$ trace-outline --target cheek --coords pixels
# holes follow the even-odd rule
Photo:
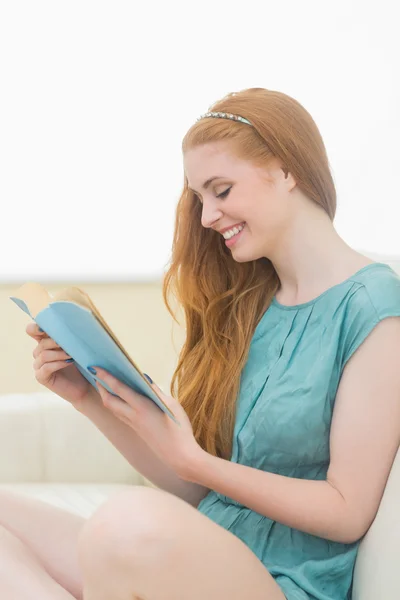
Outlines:
[[[259,202],[254,206],[253,215],[254,215],[256,224],[262,227],[263,229],[268,228],[274,228],[278,227],[286,221],[287,208],[284,203],[280,201],[280,199],[275,196],[264,196]]]
[[[252,203],[252,204],[245,213],[247,223],[249,228],[252,233],[262,232],[269,228],[271,225],[271,221],[274,218],[271,212],[265,204],[261,205],[260,203]]]
[[[253,240],[257,243],[257,239],[261,244],[265,244],[265,240],[269,240],[272,244],[276,243],[285,227],[284,226],[285,219],[283,214],[277,209],[276,205],[268,206],[264,204],[264,206],[258,206],[254,205],[246,214],[247,218],[246,222],[248,231]]]

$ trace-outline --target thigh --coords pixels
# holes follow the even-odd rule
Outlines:
[[[115,559],[125,566],[128,579],[127,586],[135,596],[146,598],[159,598],[163,600],[243,600],[247,598],[254,600],[285,600],[284,594],[267,569],[249,547],[233,534],[178,497],[160,490],[145,488],[136,488],[115,496],[100,507],[85,527],[84,538],[85,553],[95,573],[102,572],[112,564],[119,564]]]
[[[194,512],[190,508],[181,522],[181,538],[186,551],[182,553],[180,564],[181,579],[183,585],[182,589],[189,590],[188,597],[194,600],[241,600],[248,598],[255,600],[285,600],[285,595],[264,565],[249,547],[239,538],[198,511]]]
[[[0,598],[11,599],[40,598],[40,600],[76,600],[76,598],[59,585],[46,571],[32,551],[18,538],[8,530],[0,525]]]
[[[82,577],[78,561],[78,539],[86,519],[36,499],[8,490],[0,489],[0,524],[22,541],[34,554],[52,578],[76,598],[81,598],[83,586]]]

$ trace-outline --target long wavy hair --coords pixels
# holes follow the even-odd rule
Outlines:
[[[169,312],[178,324],[176,316],[167,297],[171,292],[184,311],[186,336],[171,383],[171,393],[181,404],[190,418],[195,438],[201,447],[209,453],[227,459],[231,457],[237,398],[240,388],[241,373],[247,359],[250,345],[256,326],[267,309],[279,286],[279,278],[270,260],[264,257],[244,263],[236,263],[220,234],[210,228],[204,228],[201,223],[201,207],[185,176],[183,189],[176,208],[174,234],[170,264],[163,280],[163,298]],[[325,209],[333,222],[336,210],[336,192],[323,140],[313,119],[298,101],[283,93],[260,88],[251,88],[226,96],[212,105],[208,110],[237,114],[249,120],[253,126],[221,118],[205,118],[195,122],[186,134],[182,142],[183,153],[197,146],[222,140],[228,141],[233,154],[239,158],[267,168],[273,158],[278,158],[286,172],[290,171],[302,193]]]

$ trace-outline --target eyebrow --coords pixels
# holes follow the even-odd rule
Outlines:
[[[225,178],[222,176],[214,176],[206,181],[203,185],[203,189],[207,189],[211,182],[215,180],[216,179]],[[189,187],[190,190],[195,192],[196,191]]]

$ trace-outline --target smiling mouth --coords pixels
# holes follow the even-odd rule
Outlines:
[[[238,231],[229,236],[231,237],[225,237],[225,235],[227,232],[227,231],[221,234],[224,238],[226,240],[232,239],[234,237],[240,233],[244,228],[246,224],[246,222],[243,222],[231,228],[231,230],[237,229],[240,231]],[[229,229],[228,231],[230,231]]]
[[[230,248],[236,244],[243,234],[246,227],[245,224],[244,226],[240,231],[229,238],[228,239],[224,239],[225,243],[226,246]]]

